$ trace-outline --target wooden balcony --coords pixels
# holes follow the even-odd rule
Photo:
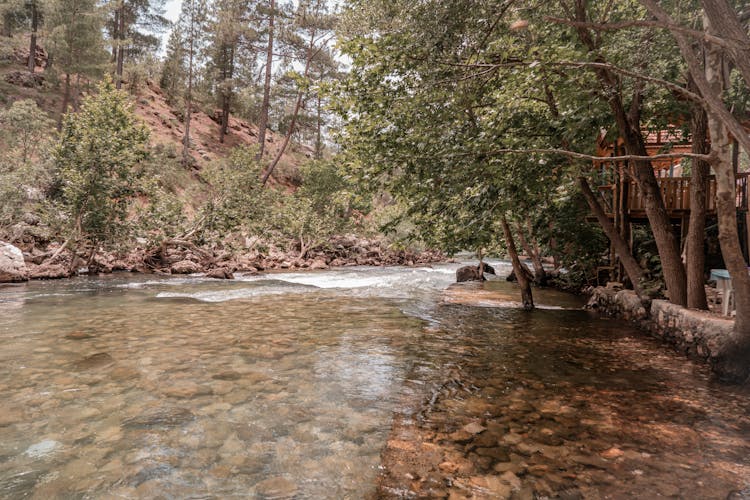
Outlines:
[[[613,184],[600,186],[599,191],[606,210],[610,217],[614,217],[615,213],[614,207],[620,207],[630,219],[646,219],[644,200],[637,185],[634,181],[628,181],[624,191],[624,204],[619,202],[617,186]],[[690,177],[662,177],[657,179],[669,216],[675,219],[680,219],[688,215],[690,211]],[[745,211],[748,209],[748,177],[750,173],[737,173],[736,203],[737,209]],[[706,199],[707,211],[709,215],[715,214],[716,208],[715,198],[716,190],[715,176],[710,176]]]

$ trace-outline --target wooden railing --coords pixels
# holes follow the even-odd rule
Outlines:
[[[667,210],[671,212],[688,212],[690,208],[690,177],[663,177],[657,179]],[[628,186],[626,213],[645,212],[645,205],[644,200],[636,183],[631,181]],[[748,177],[750,173],[737,173],[736,184],[736,205],[738,209],[748,210]],[[715,201],[716,189],[715,177],[710,175],[706,199],[706,205],[709,212],[715,211],[716,207]],[[611,203],[614,186],[600,186],[600,192],[606,205]]]

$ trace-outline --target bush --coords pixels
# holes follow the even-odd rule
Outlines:
[[[66,115],[54,158],[61,188],[60,207],[67,219],[64,229],[66,237],[74,243],[73,247],[86,245],[93,254],[98,246],[113,244],[127,234],[126,220],[131,197],[137,192],[138,182],[142,173],[141,164],[147,157],[148,129],[135,116],[126,94],[115,89],[111,81],[107,80],[98,85],[98,92],[85,98],[78,113]]]

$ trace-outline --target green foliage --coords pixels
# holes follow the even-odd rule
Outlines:
[[[176,26],[171,33],[167,45],[167,51],[162,68],[160,79],[160,86],[165,93],[168,103],[173,105],[179,103],[185,86],[186,74],[185,50],[183,44],[182,35],[179,26]]]
[[[33,99],[22,99],[14,102],[9,109],[0,111],[0,140],[2,140],[3,148],[0,170],[14,170],[34,159],[38,159],[37,155],[45,151],[53,136],[53,121],[39,108]]]
[[[97,6],[97,2],[93,0],[52,0],[49,5],[49,11],[47,23],[51,29],[48,47],[54,60],[54,67],[59,67],[61,73],[93,77],[101,75],[108,60],[107,54],[104,48],[103,31],[103,19],[101,10]]]
[[[571,185],[566,190],[566,194],[554,198],[547,209],[539,212],[541,216],[536,218],[533,223],[534,233],[539,240],[545,242],[543,249],[544,253],[554,257],[557,264],[566,270],[556,278],[558,286],[565,289],[577,290],[596,282],[596,269],[606,261],[602,258],[608,254],[609,242],[598,224],[586,220],[589,210],[584,197]]]
[[[42,198],[43,194],[50,182],[50,166],[49,155],[54,132],[53,123],[32,99],[15,101],[10,108],[0,112],[0,140],[2,144],[2,154],[0,158],[0,228],[6,228],[18,222],[25,211]]]
[[[115,89],[111,81],[105,81],[99,85],[97,93],[84,98],[80,112],[66,115],[54,157],[61,187],[60,206],[67,219],[66,235],[80,245],[96,246],[113,244],[126,233],[126,219],[131,198],[135,193],[140,176],[139,165],[147,156],[148,130],[135,116],[126,94]]]
[[[234,149],[226,161],[208,167],[203,175],[212,187],[212,195],[201,210],[200,218],[203,219],[204,237],[208,239],[237,230],[245,229],[255,233],[256,224],[265,217],[272,193],[261,188],[259,180],[261,168],[255,159],[256,147],[239,147]]]
[[[201,238],[205,241],[215,240],[232,232],[260,235],[267,241],[282,246],[293,244],[302,258],[309,251],[326,243],[331,236],[345,232],[355,226],[368,206],[355,193],[354,187],[347,178],[341,175],[340,167],[333,161],[311,162],[302,168],[302,187],[290,193],[279,189],[263,189],[259,181],[261,166],[255,159],[256,147],[239,147],[234,150],[227,161],[207,169],[203,174],[211,185],[213,194],[202,208],[198,217],[202,222]]]

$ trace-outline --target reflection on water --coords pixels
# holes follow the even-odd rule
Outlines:
[[[585,313],[567,310],[581,306],[579,300],[552,292],[537,293],[536,302],[565,309],[525,313],[507,309],[440,304],[441,291],[452,282],[456,265],[427,268],[344,269],[315,273],[278,273],[223,282],[194,278],[161,278],[130,276],[38,283],[0,288],[0,497],[165,497],[358,498],[374,493],[381,451],[389,434],[393,415],[408,414],[410,401],[419,406],[452,370],[474,379],[477,388],[494,386],[498,400],[537,379],[540,390],[526,393],[523,398],[548,397],[547,391],[583,398],[592,391],[612,390],[624,398],[646,391],[672,391],[677,383],[647,366],[619,370],[625,352],[641,352],[641,360],[671,367],[674,379],[694,388],[695,405],[712,408],[734,402],[726,393],[709,391],[704,372],[637,335],[626,325],[594,319]],[[737,419],[734,408],[717,414],[704,409],[709,420],[729,427],[746,425]],[[484,286],[495,295],[513,294],[511,285],[495,281]],[[666,422],[672,418],[670,407],[658,408]]]

